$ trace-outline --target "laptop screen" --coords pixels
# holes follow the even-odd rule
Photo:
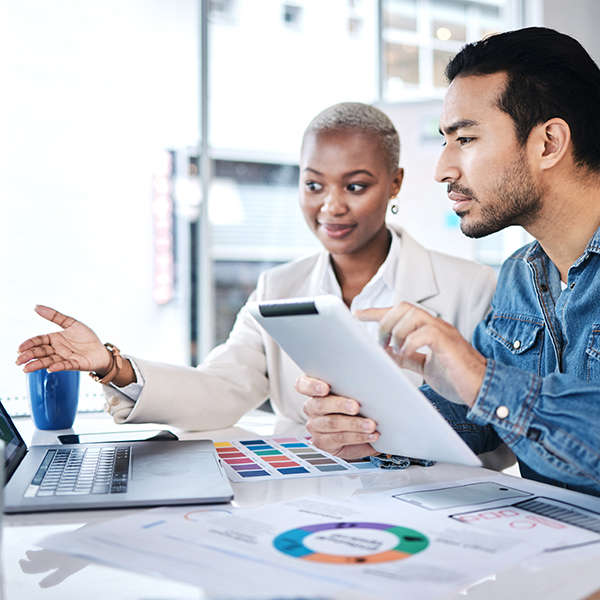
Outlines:
[[[0,402],[0,439],[5,443],[5,461],[4,465],[5,473],[4,483],[6,484],[27,452],[27,448],[24,441],[20,435],[13,422],[2,404]]]

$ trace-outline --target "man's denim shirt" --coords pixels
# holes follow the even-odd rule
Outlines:
[[[590,240],[583,255],[569,269],[567,287],[561,291],[560,273],[536,241],[509,257],[502,267],[490,315],[476,327],[472,345],[488,359],[484,380],[474,406],[470,409],[447,402],[426,386],[422,389],[476,453],[494,449],[503,439],[518,457],[522,476],[600,496],[600,228]]]

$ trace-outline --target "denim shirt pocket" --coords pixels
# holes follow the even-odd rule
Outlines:
[[[600,382],[600,324],[594,324],[592,327],[592,331],[589,337],[588,346],[586,349],[587,357],[587,381]]]
[[[543,321],[531,316],[507,313],[494,315],[488,324],[487,334],[498,343],[494,351],[494,358],[509,365],[533,372],[538,374],[543,340],[543,333],[544,325]]]

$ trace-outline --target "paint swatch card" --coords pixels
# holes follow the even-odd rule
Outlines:
[[[222,463],[230,480],[236,482],[252,479],[278,479],[321,476],[336,474],[355,474],[369,470],[378,470],[368,459],[358,459],[350,461],[343,460],[315,447],[307,438],[295,437],[266,437],[250,439],[218,441],[214,443]]]

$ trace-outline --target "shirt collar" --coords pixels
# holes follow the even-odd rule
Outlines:
[[[591,252],[600,253],[600,228],[598,228],[588,243],[586,247],[586,251]]]
[[[367,284],[364,289],[376,285],[382,279],[382,284],[387,286],[391,291],[395,290],[397,267],[401,252],[401,238],[394,230],[388,229],[391,236],[391,242],[387,257],[374,276]],[[331,262],[331,255],[326,262],[326,266],[319,286],[320,293],[325,294],[329,294],[342,297],[340,286],[336,278]]]
[[[545,257],[548,258],[542,247],[536,239],[530,244],[519,250],[514,255],[515,258],[532,259],[541,254]],[[598,228],[587,244],[583,254],[574,262],[572,266],[577,266],[586,258],[589,253],[593,253],[600,254],[600,228]]]

